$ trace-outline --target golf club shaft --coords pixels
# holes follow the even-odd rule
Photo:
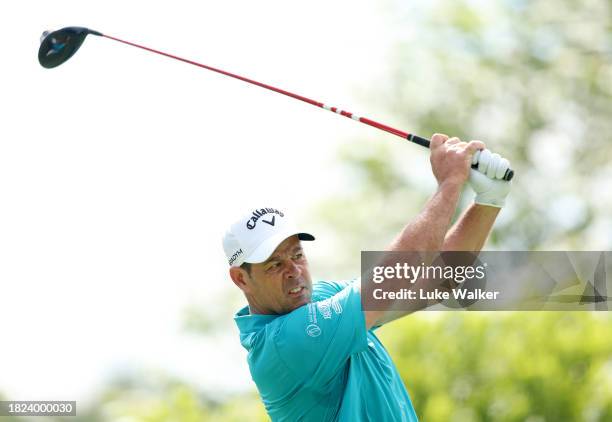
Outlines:
[[[135,43],[97,32],[93,31],[92,34],[97,35],[125,44],[190,64],[218,73],[270,90],[327,110],[351,119],[365,124],[390,133],[412,142],[428,148],[430,147],[430,140],[389,126],[368,118],[359,116],[351,112],[327,105],[321,102],[263,83],[207,65],[144,46]],[[514,174],[513,170],[508,169],[503,178],[505,180],[511,180]]]
[[[167,53],[141,45],[104,34],[103,37],[152,52],[190,64],[240,80],[302,101],[368,125],[393,134],[425,147],[429,147],[430,141],[426,139],[389,126],[367,118],[358,116],[351,112],[334,107],[329,106],[325,104],[291,92],[226,71]]]

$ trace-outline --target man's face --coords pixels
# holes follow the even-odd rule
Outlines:
[[[312,291],[312,283],[308,267],[308,263],[298,237],[295,235],[282,242],[265,262],[251,265],[250,275],[245,275],[243,290],[247,296],[252,313],[267,314],[286,314],[301,306],[310,302]]]

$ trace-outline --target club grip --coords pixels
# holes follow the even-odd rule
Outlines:
[[[412,142],[428,148],[430,147],[430,141],[427,139],[416,135],[410,134],[409,134],[407,138],[408,140]]]
[[[427,139],[416,135],[410,134],[406,138],[411,142],[418,144],[427,148],[431,147],[430,146],[430,141]],[[506,181],[509,181],[513,179],[514,175],[514,170],[512,169],[507,169],[502,179]],[[475,169],[479,166],[476,164],[471,167]]]

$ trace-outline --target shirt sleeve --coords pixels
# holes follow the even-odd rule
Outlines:
[[[367,348],[367,334],[358,283],[351,283],[336,294],[326,299],[303,306],[286,315],[275,334],[275,344],[280,359],[302,383],[313,387],[322,386],[340,371],[344,369],[350,356]]]

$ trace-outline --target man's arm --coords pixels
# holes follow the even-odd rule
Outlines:
[[[466,251],[477,252],[481,250],[510,189],[511,183],[500,179],[510,165],[509,161],[497,154],[490,154],[481,141],[462,142],[458,139],[436,134],[432,137],[430,149],[432,171],[438,182],[438,189],[424,209],[414,221],[405,227],[389,248],[390,251],[436,252],[441,251]],[[417,299],[410,302],[411,309],[397,310],[398,301],[389,302],[387,309],[380,311],[365,311],[367,328],[384,323],[429,306],[433,303],[427,299]],[[447,232],[451,217],[456,207],[460,189],[469,177],[470,186],[476,193],[475,202],[461,216],[453,227]],[[416,291],[427,291],[436,287],[425,278],[420,278],[411,285],[410,289]],[[478,159],[478,172],[471,169],[472,159],[476,150],[483,150]]]
[[[391,251],[439,251],[445,239],[445,237],[452,217],[455,211],[462,186],[455,183],[441,184],[435,193],[429,200],[419,215],[405,227],[391,244],[387,250]]]
[[[486,148],[481,141],[473,141],[469,143],[462,142],[456,138],[449,138],[445,135],[436,134],[432,137],[430,146],[431,154],[430,159],[433,173],[438,183],[438,188],[421,213],[403,229],[389,247],[389,251],[440,251],[445,241],[445,236],[456,208],[462,186],[468,178],[473,154],[477,150]],[[370,328],[409,313],[409,311],[393,311],[393,309],[365,311],[366,327]]]
[[[441,246],[437,249],[422,249],[421,251],[464,251],[479,252],[482,248],[487,239],[491,229],[501,208],[477,204],[471,204],[464,212],[453,226],[447,233]],[[430,301],[413,299],[412,302],[414,309],[410,310],[406,309],[399,311],[392,310],[384,311],[382,315],[376,316],[379,318],[374,325],[380,325],[392,321],[408,314],[416,310],[424,309],[432,304]],[[424,291],[428,290],[428,279],[421,279],[412,285],[413,290],[420,290]],[[411,245],[406,245],[406,249],[394,249],[400,251],[406,251],[411,250],[418,251],[418,249],[411,249]],[[433,223],[430,227],[436,226]],[[416,230],[416,227],[410,227]]]
[[[481,250],[490,232],[494,222],[501,208],[477,204],[472,204],[461,216],[448,232],[443,243],[441,250],[446,251],[468,251],[477,252]]]
[[[511,183],[506,181],[491,178],[486,176],[481,172],[470,170],[469,182],[476,195],[474,202],[462,215],[446,235],[442,250],[447,251],[468,251],[477,252],[481,250],[489,234],[493,224],[500,210],[505,204],[505,199],[511,189]],[[509,161],[496,154],[485,154],[488,161],[485,170],[492,170],[491,173],[503,174],[510,165]]]

